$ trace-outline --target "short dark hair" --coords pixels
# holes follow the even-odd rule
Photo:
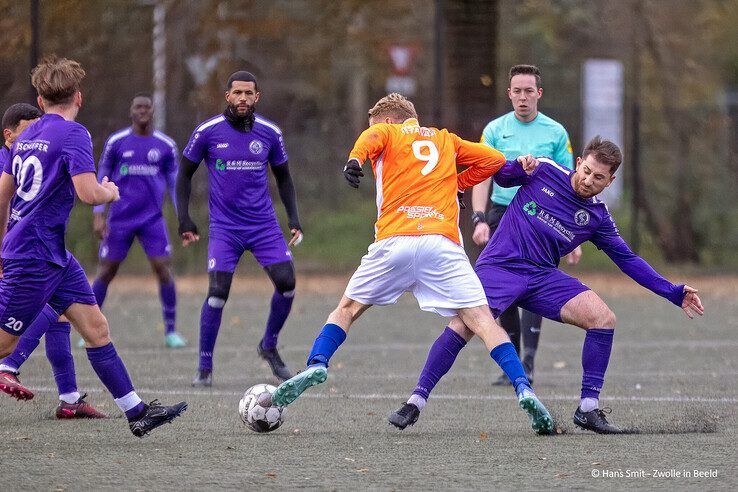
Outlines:
[[[258,91],[258,86],[256,78],[251,72],[245,71],[237,71],[230,75],[228,79],[226,89],[227,91],[231,90],[233,81],[254,82],[255,90]]]
[[[619,147],[614,143],[608,140],[603,140],[598,134],[587,143],[582,154],[582,158],[586,159],[587,156],[592,155],[597,162],[611,166],[610,167],[610,173],[614,174],[622,163],[622,153]]]
[[[153,98],[151,94],[147,92],[138,92],[131,98],[131,102],[135,99],[141,97],[150,99],[153,103]]]
[[[509,82],[511,82],[512,78],[517,75],[534,75],[536,82],[536,88],[541,88],[541,76],[540,71],[537,66],[531,65],[521,64],[511,67],[509,74]]]
[[[42,117],[42,112],[33,105],[25,103],[17,103],[10,106],[3,115],[2,120],[2,129],[8,129],[14,132],[22,120],[30,120]]]
[[[41,97],[51,105],[64,104],[71,102],[72,98],[76,92],[80,90],[81,81],[85,76],[85,72],[77,61],[62,58],[52,55],[43,59],[31,72],[31,81],[33,86]]]

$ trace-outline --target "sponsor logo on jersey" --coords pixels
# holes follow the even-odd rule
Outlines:
[[[263,144],[258,140],[253,140],[249,146],[250,151],[254,154],[260,154],[263,149]]]
[[[122,158],[129,158],[133,156],[134,155],[134,151],[133,150],[129,150],[124,152],[123,151]]]
[[[528,214],[532,216],[536,215],[537,211],[537,205],[535,201],[530,201],[523,206],[523,210]]]
[[[150,149],[147,155],[148,162],[152,163],[157,162],[161,159],[161,154],[159,150],[155,148],[151,148],[153,149]]]
[[[540,190],[542,191],[546,194],[550,196],[550,197],[554,197],[555,193],[547,188],[548,187],[544,187]]]
[[[590,220],[590,216],[589,212],[583,209],[581,209],[574,213],[574,219],[576,224],[580,226],[584,226],[588,224]]]
[[[216,146],[217,149],[229,148],[229,143],[225,142],[226,143],[218,143]]]
[[[431,206],[401,206],[397,209],[397,213],[405,213],[407,219],[413,219],[434,218],[440,220],[444,220],[446,215],[439,213],[437,209]],[[423,227],[419,227],[420,230]]]
[[[221,160],[223,159],[217,159],[215,163],[215,166],[217,170],[221,171],[225,170],[225,163]]]
[[[120,174],[121,176],[125,176],[128,175],[128,166],[124,164],[120,168]]]
[[[159,167],[155,165],[141,164],[122,164],[119,172],[122,177],[127,175],[138,176],[156,176],[159,172]]]

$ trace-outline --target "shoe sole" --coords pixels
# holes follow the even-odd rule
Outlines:
[[[21,401],[30,400],[34,398],[34,394],[28,390],[22,387],[15,385],[11,385],[4,383],[0,382],[0,391],[1,391]]]
[[[327,378],[327,370],[321,367],[312,371],[306,375],[303,373],[297,375],[283,383],[275,390],[272,400],[274,405],[283,407],[292,403],[308,388],[325,382]]]
[[[541,435],[553,434],[554,428],[553,419],[547,410],[537,398],[533,397],[527,397],[519,400],[519,406],[528,414],[531,424],[532,429],[537,433]]]
[[[167,423],[172,423],[173,420],[180,416],[183,412],[187,410],[187,403],[183,403],[182,405],[177,408],[176,412],[170,415],[165,419],[161,421],[156,423],[152,426],[139,434],[134,432],[134,436],[141,438],[145,437],[148,434],[153,430]]]

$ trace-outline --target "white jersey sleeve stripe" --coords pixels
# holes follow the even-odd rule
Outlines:
[[[221,115],[218,116],[213,118],[205,122],[195,129],[196,132],[200,132],[204,130],[225,120],[225,117]]]

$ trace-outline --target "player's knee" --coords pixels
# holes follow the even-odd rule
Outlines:
[[[171,269],[168,265],[158,265],[153,268],[160,284],[168,284],[173,281],[173,277]]]
[[[109,284],[113,280],[116,275],[118,270],[119,264],[113,263],[101,265],[98,276],[98,279],[107,284]]]
[[[594,327],[601,328],[615,328],[616,321],[616,317],[613,311],[606,307],[596,316],[596,318],[594,321]]]
[[[293,297],[296,283],[294,268],[291,262],[284,262],[268,266],[267,271],[274,284],[276,291],[286,297]]]
[[[110,343],[110,338],[109,325],[107,320],[100,312],[100,316],[97,316],[85,323],[80,333],[90,347],[100,347]]]
[[[209,307],[217,309],[222,309],[224,306],[229,296],[229,288],[221,287],[223,286],[210,286],[207,297],[207,303]]]

